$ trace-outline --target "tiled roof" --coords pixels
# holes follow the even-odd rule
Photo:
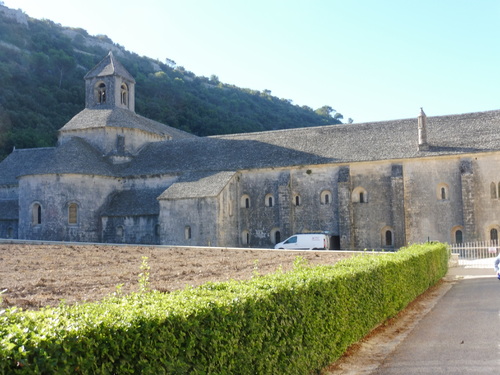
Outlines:
[[[108,204],[104,209],[102,215],[105,216],[130,216],[153,215],[159,215],[159,203],[157,199],[160,194],[162,193],[163,189],[142,189],[140,190],[128,190],[115,193],[112,197]]]
[[[472,113],[459,115],[432,117],[427,117],[427,137],[430,147],[429,151],[418,151],[417,118],[380,122],[295,129],[251,134],[241,134],[230,136],[221,136],[216,138],[236,142],[262,142],[277,148],[284,148],[298,153],[302,156],[296,159],[297,164],[305,164],[310,160],[314,160],[318,163],[326,162],[339,163],[422,157],[428,156],[473,153],[500,150],[500,111]]]
[[[448,155],[457,155],[500,150],[500,110],[427,118],[427,135],[429,150],[419,151],[417,145],[417,118],[380,122],[330,126],[208,137],[195,137],[183,132],[176,139],[148,144],[129,164],[112,165],[84,140],[75,138],[56,148],[16,150],[0,164],[0,185],[16,184],[16,176],[37,173],[72,173],[91,174],[121,177],[164,174],[183,174],[189,172],[208,172],[235,171],[247,169],[282,167],[333,163],[344,164],[355,162],[382,160],[391,160]],[[102,110],[85,110],[85,120],[92,122],[93,114]],[[180,195],[174,191],[179,187],[173,187],[169,193],[172,197]],[[189,183],[188,179],[179,183]]]
[[[18,185],[17,177],[21,173],[29,174],[39,167],[40,161],[49,159],[54,152],[54,148],[39,148],[37,149],[16,149],[0,163],[0,185]]]
[[[197,136],[146,118],[135,113],[127,109],[118,108],[110,109],[92,109],[86,108],[80,112],[61,128],[60,132],[66,132],[85,129],[92,129],[108,127],[115,127],[136,129],[163,136],[170,136],[174,139],[193,138]]]
[[[175,199],[190,198],[213,197],[217,196],[228,183],[235,174],[235,172],[226,172],[195,172],[183,174],[180,179],[164,191],[158,199]]]
[[[85,75],[84,79],[89,79],[89,78],[109,76],[113,75],[117,75],[122,77],[134,83],[135,83],[134,78],[130,74],[117,59],[115,59],[111,51],[110,51],[108,55],[102,60],[90,71]]]
[[[427,118],[427,137],[430,147],[428,151],[418,151],[417,118],[391,121],[344,125],[336,125],[210,137],[153,143],[147,146],[124,171],[126,175],[164,173],[179,173],[185,171],[233,171],[245,169],[336,163],[347,163],[367,161],[415,158],[430,156],[465,154],[500,150],[500,110],[459,115],[432,117]]]
[[[0,185],[14,185],[18,184],[17,177],[25,175],[36,174],[53,174],[72,173],[92,175],[114,176],[117,170],[113,169],[113,165],[107,162],[98,151],[82,139],[75,137],[68,141],[58,147],[53,148],[25,149],[16,150],[0,163]]]

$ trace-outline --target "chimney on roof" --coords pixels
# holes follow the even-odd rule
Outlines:
[[[427,142],[427,135],[426,118],[426,114],[424,113],[423,108],[420,108],[420,113],[418,117],[418,150],[421,151],[429,150],[429,146]]]

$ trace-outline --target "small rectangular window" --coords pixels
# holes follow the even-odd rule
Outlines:
[[[73,203],[69,205],[68,210],[68,223],[71,224],[77,224],[78,218],[78,208],[77,204]]]

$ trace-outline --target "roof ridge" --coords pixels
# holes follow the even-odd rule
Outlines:
[[[323,125],[285,129],[279,129],[263,131],[243,133],[225,134],[208,136],[204,138],[229,139],[244,136],[252,137],[252,135],[271,134],[277,134],[286,132],[291,133],[307,130],[328,129],[342,129],[353,128],[370,125],[387,125],[409,121],[413,121],[417,122],[417,115],[413,118],[411,117],[398,119],[388,120],[370,121],[358,123],[346,124],[335,124]],[[500,112],[500,109],[494,110],[469,112],[458,114],[451,114],[431,116],[427,115],[427,120],[446,118],[472,116]]]
[[[27,148],[19,148],[21,149],[16,148],[12,151],[15,152],[29,152],[41,150],[49,150],[57,148],[53,146],[54,147],[45,147]]]

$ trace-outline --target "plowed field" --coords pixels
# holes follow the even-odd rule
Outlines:
[[[209,281],[241,280],[251,278],[255,271],[262,275],[281,269],[286,272],[292,268],[294,260],[299,256],[304,258],[311,264],[332,264],[342,259],[353,255],[347,253],[319,251],[305,251],[301,252],[240,249],[202,248],[174,248],[134,246],[80,245],[48,245],[0,244],[0,291],[6,290],[1,296],[3,300],[2,307],[18,306],[24,309],[37,309],[41,307],[58,305],[63,299],[67,304],[86,301],[96,301],[116,291],[118,285],[124,284],[120,289],[125,293],[139,289],[138,277],[143,257],[148,257],[147,262],[150,268],[150,288],[166,292],[182,289],[188,286],[197,286]]]

